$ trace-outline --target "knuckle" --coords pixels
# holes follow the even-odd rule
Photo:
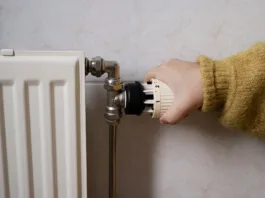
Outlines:
[[[169,65],[175,65],[180,63],[182,61],[178,59],[170,59],[168,62]]]
[[[164,62],[160,64],[160,67],[166,67],[167,66],[167,62]]]
[[[171,64],[176,62],[176,59],[170,59],[169,61],[168,59],[168,64]]]

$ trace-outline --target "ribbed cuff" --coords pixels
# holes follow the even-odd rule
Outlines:
[[[204,98],[203,105],[201,109],[201,111],[206,112],[214,110],[223,106],[226,100],[228,92],[230,77],[229,69],[228,65],[225,64],[225,62],[219,61],[214,61],[211,59],[205,56],[199,56],[197,60],[197,61],[200,65],[201,70],[201,74],[203,82],[203,92]]]

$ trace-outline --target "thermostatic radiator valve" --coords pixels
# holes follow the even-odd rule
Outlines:
[[[123,91],[119,95],[115,97],[114,101],[117,105],[123,107],[125,114],[132,115],[140,115],[143,113],[148,113],[152,115],[152,118],[158,118],[163,115],[172,104],[174,99],[174,95],[168,85],[156,79],[152,79],[151,81],[144,83],[137,82],[133,83],[129,83],[124,86]]]

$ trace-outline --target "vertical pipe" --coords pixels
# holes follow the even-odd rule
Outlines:
[[[109,198],[116,198],[116,149],[117,131],[117,124],[109,124]]]
[[[105,73],[109,74],[105,81],[104,87],[107,91],[107,100],[105,116],[106,120],[109,125],[109,198],[116,198],[116,146],[117,126],[121,117],[121,107],[116,105],[114,99],[122,88],[122,83],[120,79],[120,67],[116,61],[106,61],[99,57],[95,57],[90,61],[86,58],[86,74],[90,73],[95,76],[100,77]]]

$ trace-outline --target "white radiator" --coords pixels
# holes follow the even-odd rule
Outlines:
[[[3,50],[0,53],[0,198],[87,198],[86,188],[86,139],[85,122],[84,65],[85,60],[83,52],[25,52],[21,51],[15,52],[11,50]]]

